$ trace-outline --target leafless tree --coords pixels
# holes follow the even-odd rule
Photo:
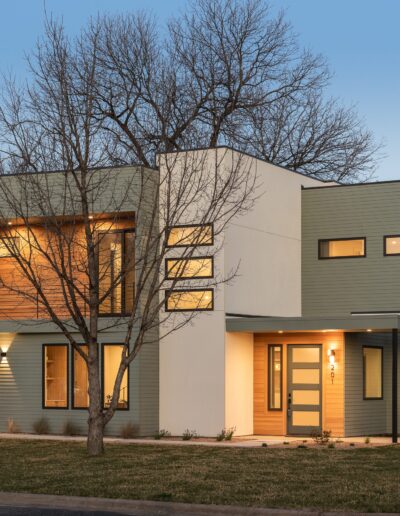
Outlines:
[[[354,109],[347,109],[326,96],[326,87],[330,80],[330,72],[323,58],[301,48],[298,39],[282,13],[275,15],[263,0],[201,0],[191,3],[189,11],[169,21],[166,36],[152,18],[143,13],[119,16],[107,16],[96,19],[86,28],[86,40],[99,47],[99,113],[107,118],[107,127],[119,152],[111,157],[118,162],[138,161],[146,165],[154,165],[157,152],[189,148],[200,143],[206,147],[227,144],[277,164],[293,168],[313,177],[351,182],[370,178],[377,163],[379,146],[375,142],[371,132],[364,127]]]
[[[178,281],[182,290],[190,284],[182,277],[191,256],[200,253],[205,235],[200,231],[191,235],[192,245],[181,249],[180,259],[172,268],[172,279],[167,280],[164,273],[164,261],[169,252],[167,244],[169,228],[185,221],[202,225],[213,224],[216,241],[213,252],[218,252],[218,237],[232,218],[250,209],[254,201],[257,178],[252,171],[251,160],[239,154],[235,159],[224,160],[227,150],[203,151],[159,155],[160,167],[107,168],[109,154],[116,143],[97,112],[98,56],[94,45],[89,56],[86,38],[79,39],[72,47],[59,25],[49,22],[48,39],[39,44],[35,58],[31,61],[33,80],[28,87],[19,89],[13,81],[7,81],[0,108],[0,151],[2,174],[0,178],[0,242],[13,261],[0,269],[1,289],[6,289],[26,318],[35,311],[39,322],[50,319],[88,366],[88,450],[91,455],[102,454],[104,429],[118,408],[122,381],[126,370],[145,344],[158,339],[160,324],[164,325],[164,336],[188,323],[196,315],[195,311],[177,315],[163,309],[166,289],[173,290]],[[124,344],[111,398],[105,406],[101,391],[99,337],[113,327],[124,333]],[[135,224],[136,244],[130,247],[126,262],[115,269],[115,261],[102,258],[102,247],[108,231],[126,224]],[[132,297],[122,313],[115,317],[101,317],[117,289],[125,282],[132,286]],[[215,287],[233,278],[235,271],[224,277],[216,270],[215,278],[204,280],[204,288]],[[203,265],[200,260],[195,275],[200,274]],[[57,173],[41,173],[59,168]],[[198,303],[207,303],[206,299],[197,299]]]

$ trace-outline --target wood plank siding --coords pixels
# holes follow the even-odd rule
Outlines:
[[[255,334],[254,339],[254,433],[260,435],[285,435],[287,431],[287,345],[292,344],[322,344],[322,425],[324,430],[330,430],[334,436],[344,436],[344,337],[343,332],[309,332],[311,333],[261,334]],[[267,386],[268,344],[281,344],[283,348],[283,362],[282,366],[283,380],[282,384],[283,390],[283,404],[282,411],[268,411]],[[331,348],[335,350],[335,375],[332,384],[328,353]]]
[[[60,260],[60,252],[56,247],[60,240],[59,237],[51,237],[50,231],[39,224],[28,231],[22,226],[14,226],[7,233],[7,237],[14,237],[19,239],[20,252],[30,256],[30,262],[36,275],[40,280],[41,288],[50,302],[52,309],[60,316],[65,317],[69,316],[60,282],[55,272],[44,257],[42,252],[35,250],[35,244],[40,249],[44,249],[52,255],[54,260]],[[48,315],[45,309],[37,300],[37,291],[22,272],[15,258],[4,256],[0,258],[0,320],[19,319],[48,319]],[[84,228],[82,223],[65,223],[63,230],[66,236],[66,240],[74,243],[72,250],[73,257],[71,261],[74,265],[73,273],[76,282],[80,284],[83,293],[88,283],[86,251],[84,243]],[[105,231],[134,227],[134,222],[133,218],[117,220],[106,219],[96,222],[96,230]],[[77,299],[81,310],[85,314],[86,308],[82,299]],[[33,243],[36,238],[38,244]],[[32,246],[27,242],[33,242]],[[65,251],[69,250],[67,245]]]

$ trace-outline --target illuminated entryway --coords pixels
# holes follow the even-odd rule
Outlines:
[[[321,367],[322,359],[322,345],[289,345],[287,348],[288,357],[287,380],[287,390],[288,394],[287,407],[287,428],[288,434],[301,435],[309,435],[313,432],[320,432],[322,428],[321,405],[321,401],[322,371]]]

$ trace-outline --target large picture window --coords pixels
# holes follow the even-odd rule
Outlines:
[[[269,345],[268,348],[268,410],[282,410],[282,345]]]
[[[103,399],[104,407],[107,408],[110,404],[112,397],[114,386],[121,360],[121,357],[123,349],[123,345],[119,344],[104,344],[103,347]],[[128,369],[125,370],[121,384],[118,404],[117,408],[127,410],[129,407],[129,392],[128,385],[129,387]]]
[[[63,344],[52,345],[46,344],[43,347],[43,404],[44,408],[68,408],[68,346]]]
[[[383,348],[379,347],[365,346],[363,348],[363,383],[364,399],[383,399]]]
[[[204,225],[195,225],[175,226],[168,229],[167,236],[167,247],[174,247],[203,246],[213,245],[213,228],[212,224],[206,224]]]
[[[72,408],[88,408],[89,404],[88,385],[88,371],[87,364],[77,350],[73,350],[73,366],[72,371],[73,385]],[[81,348],[84,353],[88,355],[88,346],[82,345]]]
[[[352,257],[366,257],[366,238],[361,238],[330,239],[319,240],[319,259],[349,258]]]
[[[135,264],[135,244],[134,229],[127,230],[116,230],[105,233],[99,232],[98,266],[99,274],[99,292],[100,298],[106,296],[104,300],[101,304],[99,310],[101,315],[127,315],[132,311],[134,302]]]
[[[213,295],[214,293],[212,289],[194,289],[192,290],[172,290],[166,292],[165,307],[166,311],[182,311],[180,312],[189,311],[213,311]]]
[[[213,277],[213,257],[194,257],[192,258],[170,258],[166,259],[166,279],[188,279],[209,278]]]

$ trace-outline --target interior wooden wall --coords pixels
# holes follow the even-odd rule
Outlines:
[[[46,309],[22,294],[21,290],[36,298],[36,290],[21,270],[15,258],[7,257],[0,257],[0,320],[19,319],[49,319]],[[59,279],[41,252],[33,250],[30,260],[36,276],[40,279],[41,286],[56,313],[62,316],[69,317]],[[82,289],[88,283],[85,260],[86,258],[84,245],[79,244],[84,242],[83,224],[76,224],[66,223],[64,227],[67,235],[73,234],[72,241],[76,242],[76,247],[72,261],[75,265],[73,272],[75,281],[79,281]],[[94,223],[97,230],[108,230],[128,228],[134,225],[133,219],[114,221],[105,219]],[[37,225],[32,232],[38,240],[41,249],[51,248],[51,235],[44,227]],[[7,236],[14,236],[20,238],[22,248],[20,253],[29,253],[27,242],[28,238],[26,229],[20,225],[7,232]],[[85,312],[84,302],[80,301],[80,309]],[[57,260],[57,253],[54,254]],[[59,241],[58,236],[55,241]]]
[[[333,436],[344,436],[344,336],[343,332],[308,332],[310,333],[254,334],[254,433],[260,435],[286,435],[287,431],[287,344],[322,344],[322,422],[324,430],[330,430]],[[283,411],[268,411],[267,386],[267,369],[268,361],[267,352],[268,344],[283,344],[283,362],[282,366],[283,382]],[[331,348],[335,350],[335,376],[332,384],[328,352]]]

